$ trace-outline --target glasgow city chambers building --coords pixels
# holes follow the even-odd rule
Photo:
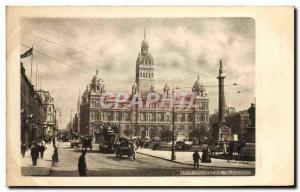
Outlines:
[[[104,81],[99,77],[98,68],[90,83],[86,88],[81,97],[80,109],[79,114],[80,120],[78,132],[82,135],[87,135],[94,136],[102,127],[103,123],[111,123],[119,126],[121,136],[136,138],[142,138],[159,139],[161,131],[165,129],[172,129],[174,119],[175,134],[178,139],[189,139],[189,133],[195,129],[204,128],[209,129],[209,101],[208,96],[204,87],[200,82],[199,75],[191,88],[191,92],[185,95],[177,94],[180,91],[175,88],[171,88],[166,84],[159,90],[154,89],[155,78],[154,69],[155,64],[153,58],[149,52],[149,46],[144,35],[144,40],[142,41],[141,50],[136,60],[136,68],[135,81],[132,86],[132,92],[128,94],[121,93],[109,94],[105,92]]]

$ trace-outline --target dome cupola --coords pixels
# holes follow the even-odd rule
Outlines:
[[[196,94],[197,95],[204,96],[206,95],[204,86],[200,83],[200,78],[198,74],[197,79],[194,84],[192,90],[192,92]]]

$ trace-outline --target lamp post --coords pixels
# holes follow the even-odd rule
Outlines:
[[[57,114],[57,112],[59,112],[59,116],[60,116],[59,120],[60,122],[61,114],[61,109],[59,108],[55,108],[54,111],[54,123],[53,138],[53,146],[57,145],[56,144],[56,140],[58,129]]]
[[[175,147],[175,101],[174,87],[172,90],[173,95],[172,112],[172,147],[171,160],[176,160]],[[179,89],[179,87],[176,87],[175,89]]]

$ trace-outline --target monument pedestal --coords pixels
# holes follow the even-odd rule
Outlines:
[[[231,141],[232,139],[231,130],[228,126],[222,125],[221,125],[219,129],[219,141]]]
[[[245,147],[242,148],[240,152],[240,156],[243,156],[249,158],[249,160],[255,160],[255,127],[248,127],[247,130],[246,137],[245,135],[246,140],[246,144]]]

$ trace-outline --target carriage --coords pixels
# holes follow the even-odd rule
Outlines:
[[[96,134],[96,143],[100,144],[99,145],[99,151],[103,153],[114,153],[115,151],[115,146],[116,140],[118,133],[118,131],[109,126],[106,126],[98,132]]]
[[[82,144],[82,149],[87,149],[88,147],[91,151],[92,149],[92,140],[93,140],[91,136],[85,136],[83,137],[82,138],[82,142],[81,140]]]
[[[122,157],[123,155],[127,155],[129,159],[132,155],[132,151],[130,149],[130,141],[126,138],[119,138],[116,144],[116,157]]]

